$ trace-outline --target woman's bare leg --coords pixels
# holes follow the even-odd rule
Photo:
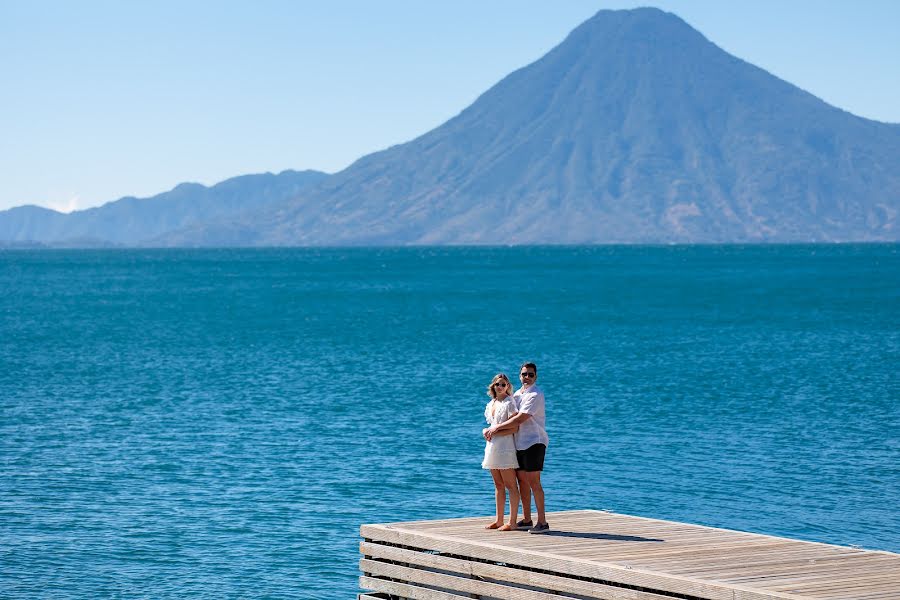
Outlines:
[[[499,528],[502,531],[506,531],[513,530],[517,528],[516,524],[517,520],[519,500],[519,492],[515,469],[505,469],[501,471],[501,475],[505,488],[509,494],[510,517],[508,523]]]
[[[495,489],[496,519],[484,527],[487,529],[497,529],[503,525],[504,507],[506,499],[505,494],[505,488],[500,469],[491,469],[490,471],[494,484]]]

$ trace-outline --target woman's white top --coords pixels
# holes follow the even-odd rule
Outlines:
[[[517,468],[518,464],[516,456],[516,445],[513,435],[493,436],[492,440],[486,442],[485,453],[481,468],[488,469],[502,469]],[[501,401],[491,400],[485,408],[485,418],[490,426],[498,425],[512,417],[517,411],[512,397],[508,397]]]

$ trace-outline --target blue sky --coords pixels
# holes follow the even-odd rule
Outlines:
[[[75,2],[0,0],[0,165],[0,209],[31,203],[67,211],[99,205],[126,195],[150,196],[189,180],[209,185],[235,175],[287,169],[339,171],[364,154],[412,139],[452,117],[509,72],[539,58],[598,9],[643,6],[647,2],[465,0],[443,3],[406,0],[309,2],[270,0],[252,2],[171,1],[137,2],[82,0]],[[855,3],[800,0],[778,1],[661,0],[650,4],[677,14],[723,49],[807,90],[834,105],[866,118],[900,123],[900,1],[864,0]]]

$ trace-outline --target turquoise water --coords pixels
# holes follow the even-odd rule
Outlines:
[[[0,596],[13,597],[271,597],[348,598],[356,592],[358,527],[361,523],[489,514],[493,509],[490,479],[480,468],[484,386],[497,370],[513,374],[524,359],[535,360],[547,399],[551,442],[544,478],[549,510],[591,508],[900,552],[900,245],[839,246],[341,249],[0,252]]]

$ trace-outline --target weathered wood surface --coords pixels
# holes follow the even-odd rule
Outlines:
[[[714,600],[900,600],[900,554],[845,547],[596,511],[550,512],[551,532],[540,535],[482,529],[489,517],[370,525],[361,526],[361,588],[421,600],[476,597],[536,600],[574,596],[612,600],[666,600],[672,598]]]

